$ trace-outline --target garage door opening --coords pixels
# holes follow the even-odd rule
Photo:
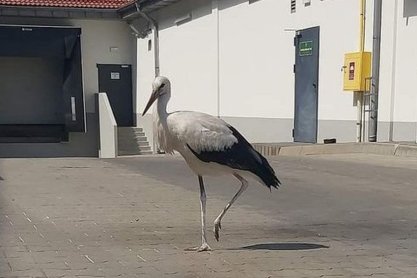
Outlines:
[[[41,27],[19,26],[0,26],[0,73],[0,142],[59,142],[68,140],[68,132],[85,132],[84,98],[82,83],[80,36],[80,29],[76,28]]]

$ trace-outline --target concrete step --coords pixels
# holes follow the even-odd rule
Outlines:
[[[147,137],[145,136],[137,136],[134,134],[118,134],[118,139],[123,140],[130,140],[143,141],[147,141]]]
[[[151,147],[149,145],[147,146],[143,146],[139,147],[140,151],[151,151]]]
[[[149,142],[147,141],[139,141],[136,143],[140,146],[138,147],[144,147],[149,146]]]
[[[139,127],[118,127],[118,131],[121,132],[131,132],[133,130],[139,132],[143,132],[143,128]]]
[[[136,139],[138,141],[143,141],[141,142],[147,141],[147,137],[145,136],[137,136]]]
[[[146,136],[144,132],[140,131],[136,131],[132,130],[130,131],[122,130],[118,130],[118,134],[122,135],[123,136],[127,135],[142,136]]]
[[[118,154],[118,156],[122,156],[139,155],[151,155],[154,153],[151,151],[141,151],[140,153],[125,151],[119,151]]]
[[[128,155],[152,154],[152,151],[146,136],[142,128],[134,127],[118,127],[118,156]]]
[[[119,145],[125,146],[148,146],[149,144],[150,143],[146,140],[136,140],[136,138],[132,139],[122,138],[118,138],[121,140],[118,140]]]

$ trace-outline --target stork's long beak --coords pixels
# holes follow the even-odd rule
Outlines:
[[[153,90],[153,91],[149,100],[142,114],[143,117],[149,109],[158,97],[158,90]]]

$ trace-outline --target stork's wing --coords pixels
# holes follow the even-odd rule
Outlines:
[[[202,161],[210,163],[213,162],[227,166],[231,168],[251,172],[260,178],[267,187],[277,187],[281,184],[276,176],[274,171],[265,158],[255,150],[237,130],[220,119],[213,117],[209,115],[195,112],[177,112],[174,114],[181,113],[174,117],[177,128],[176,135],[191,151],[197,157]]]
[[[239,140],[234,136],[227,123],[220,119],[207,114],[196,112],[180,111],[182,112],[175,112],[169,115],[168,120],[168,125],[172,134],[176,136],[180,142],[191,147],[195,151],[199,152],[208,151],[221,151],[229,148]]]

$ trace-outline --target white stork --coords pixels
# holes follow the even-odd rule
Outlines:
[[[219,240],[219,231],[221,227],[221,221],[227,211],[236,200],[248,186],[247,177],[253,178],[271,189],[271,187],[278,188],[280,182],[266,159],[254,149],[236,129],[222,120],[207,114],[188,111],[180,111],[168,113],[166,109],[171,96],[171,85],[168,78],[160,76],[155,78],[152,87],[152,94],[142,115],[146,113],[153,103],[157,100],[156,112],[154,116],[154,125],[160,148],[171,155],[176,151],[181,154],[189,166],[198,177],[200,188],[201,220],[202,228],[202,243],[200,247],[187,249],[198,251],[210,251],[211,249],[207,242],[206,235],[206,195],[202,176],[208,175],[233,174],[241,183],[241,187],[217,218],[214,222],[214,234],[217,241]]]

